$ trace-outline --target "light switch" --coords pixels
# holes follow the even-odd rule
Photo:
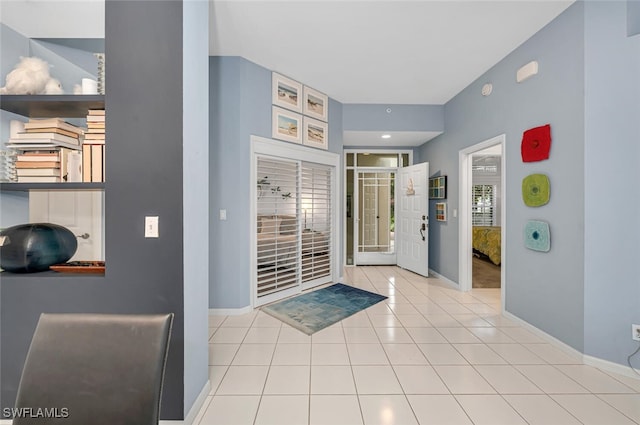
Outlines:
[[[145,216],[145,238],[159,238],[159,232],[158,228],[159,224],[159,216]]]
[[[219,214],[219,219],[222,221],[227,220],[227,213],[226,209],[220,209]]]
[[[453,217],[456,218],[457,216],[457,209],[453,209]]]

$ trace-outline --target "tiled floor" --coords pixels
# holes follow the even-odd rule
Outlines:
[[[614,375],[585,365],[526,329],[500,315],[500,289],[476,289],[469,293],[461,293],[432,278],[426,279],[395,267],[346,268],[345,283],[386,295],[388,299],[310,337],[259,311],[240,316],[210,317],[210,378],[212,390],[195,422],[201,425],[278,425],[469,424],[507,425],[526,424],[557,425],[583,424],[606,425],[640,423],[640,380]]]

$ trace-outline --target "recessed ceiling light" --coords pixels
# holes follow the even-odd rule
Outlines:
[[[391,135],[390,134],[384,134],[381,136],[383,139],[387,139],[391,138]]]

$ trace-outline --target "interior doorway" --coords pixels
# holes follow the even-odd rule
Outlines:
[[[397,177],[399,169],[409,166],[412,161],[412,152],[403,150],[399,151],[383,151],[345,150],[345,157],[345,258],[346,265],[395,265],[397,260],[396,215],[397,196]]]
[[[506,242],[505,235],[506,213],[506,187],[505,134],[487,140],[459,151],[460,195],[459,204],[460,210],[459,233],[459,282],[461,291],[469,291],[473,286],[473,232],[474,216],[477,224],[483,224],[479,222],[485,219],[484,223],[491,223],[493,228],[494,236],[499,235],[499,255],[493,254],[495,260],[500,262],[500,270],[501,294],[503,300],[507,283],[505,279],[505,262]],[[474,196],[474,157],[476,161],[476,171],[480,169],[482,165],[479,159],[483,156],[495,155],[495,151],[500,153],[497,165],[499,178],[499,200],[496,193],[487,193],[496,190],[492,184],[478,184]],[[487,162],[487,170],[491,168]]]

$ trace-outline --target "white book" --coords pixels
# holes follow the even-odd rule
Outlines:
[[[67,182],[82,182],[82,153],[78,151],[73,151],[68,154],[67,167]]]
[[[16,169],[16,172],[19,177],[26,176],[51,176],[60,177],[60,169],[56,168],[36,168],[34,169]]]

